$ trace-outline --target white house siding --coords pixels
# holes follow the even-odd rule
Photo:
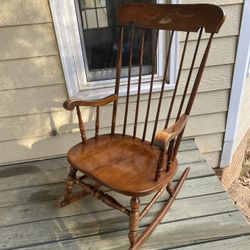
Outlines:
[[[75,114],[63,110],[62,103],[67,97],[67,93],[54,32],[52,20],[47,0],[1,0],[0,13],[0,98],[1,105],[0,114],[0,150],[1,154],[0,164],[3,164],[64,155],[69,147],[79,141]],[[186,131],[185,136],[195,137],[196,142],[212,167],[216,167],[219,160],[224,134],[233,69],[242,7],[242,1],[236,0],[215,0],[209,2],[221,5],[227,15],[227,19],[219,35],[214,39],[209,59],[194,107],[190,121]],[[84,109],[83,115],[85,121],[89,121],[87,127],[92,135],[94,122],[92,109]],[[109,121],[105,119],[101,119],[102,132],[108,131]],[[101,117],[107,116],[111,111],[111,105],[101,109]],[[141,103],[141,111],[145,111],[147,96],[143,95]],[[194,40],[190,45],[188,52],[191,56],[195,42]],[[142,115],[139,119],[139,132],[144,124]],[[183,77],[187,74],[189,57],[183,71]],[[164,101],[168,102],[170,93],[166,91]],[[132,115],[129,119],[129,129],[132,128],[133,120]],[[183,1],[184,3],[204,2],[193,0]],[[154,116],[150,115],[150,127],[152,127]],[[164,123],[164,116],[162,112],[160,125]],[[118,124],[122,124],[122,118],[118,115]],[[205,46],[207,40],[203,39],[201,46]],[[157,100],[157,94],[154,94],[155,104]],[[184,39],[181,35],[181,46]],[[125,101],[121,99],[121,103]]]

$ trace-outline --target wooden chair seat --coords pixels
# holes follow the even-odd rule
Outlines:
[[[107,135],[100,135],[97,140],[94,138],[87,140],[85,144],[81,143],[77,144],[68,151],[68,160],[72,165],[83,173],[101,183],[111,189],[126,195],[135,195],[142,196],[150,193],[166,185],[172,178],[176,171],[176,164],[173,163],[168,172],[164,171],[158,183],[154,181],[155,176],[154,174],[156,169],[160,154],[159,148],[150,145],[150,143],[145,141],[143,142],[139,139],[133,139],[133,137],[116,134],[115,136]]]

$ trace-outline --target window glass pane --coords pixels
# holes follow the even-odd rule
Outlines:
[[[99,7],[106,7],[106,0],[96,0],[96,6]]]
[[[83,47],[85,58],[84,57],[88,81],[110,79],[115,78],[115,68],[118,50],[119,31],[117,11],[119,7],[123,4],[134,2],[157,2],[152,0],[108,0],[95,0],[90,1],[78,0],[81,16],[80,28],[82,32]],[[150,65],[151,65],[152,50],[153,44],[151,31],[146,31],[145,36],[145,44],[143,64],[143,74],[149,74],[151,69]],[[130,44],[129,37],[130,36],[129,31],[125,28],[124,38],[123,59],[122,66],[123,64],[122,77],[127,77],[127,68],[129,61],[129,48]],[[134,75],[138,74],[139,54],[140,40],[141,30],[136,29],[133,49],[134,53],[133,58],[133,67],[132,74]]]
[[[86,15],[85,11],[82,11],[82,16],[83,28],[86,29],[88,28],[86,17]]]
[[[83,0],[82,3],[82,5],[86,8],[95,8],[95,0]]]
[[[97,20],[96,13],[95,9],[87,9],[89,10],[85,10],[87,22],[87,25],[88,29],[95,28],[99,27],[97,25]]]
[[[103,27],[108,27],[108,23],[107,12],[106,8],[98,8],[97,11],[98,23],[100,28]]]

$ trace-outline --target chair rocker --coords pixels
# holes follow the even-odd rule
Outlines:
[[[71,111],[76,108],[82,142],[74,146],[69,150],[67,155],[70,166],[70,171],[68,176],[63,200],[60,206],[64,206],[86,195],[91,194],[111,207],[119,210],[129,217],[129,233],[130,249],[138,249],[151,234],[164,217],[172,205],[186,178],[190,169],[186,168],[175,187],[172,182],[178,167],[177,154],[179,147],[201,79],[208,56],[214,34],[218,32],[225,19],[223,11],[218,6],[207,4],[173,5],[162,4],[126,4],[119,9],[120,34],[117,56],[117,73],[114,94],[98,100],[87,101],[75,99],[69,99],[64,102],[64,108]],[[185,39],[181,53],[179,68],[175,85],[173,90],[168,90],[168,94],[172,94],[168,107],[162,107],[164,90],[167,85],[167,79],[172,43],[174,35],[178,31],[185,32]],[[143,92],[147,97],[146,114],[142,124],[139,114],[142,83],[143,59],[145,47],[145,32],[151,30],[153,44],[152,53],[152,74],[148,93]],[[152,94],[157,64],[158,39],[160,30],[167,31],[170,37],[169,45],[166,50],[166,54],[163,77],[157,106],[152,104],[153,94]],[[129,106],[131,102],[130,94],[134,47],[133,46],[136,31],[140,36],[139,61],[139,72],[132,134],[127,133]],[[121,133],[116,133],[116,118],[118,111],[118,99],[125,41],[129,56],[128,65],[128,80],[126,86],[127,94],[124,98],[125,102],[124,121]],[[139,223],[147,213],[156,201],[165,190],[168,198],[160,211],[147,228],[139,236],[138,232]],[[80,106],[96,107],[95,137],[86,140],[84,124],[81,115]],[[100,107],[109,104],[113,104],[111,128],[111,133],[99,135],[99,117]],[[130,209],[122,205],[107,193],[100,189],[101,186],[130,197]],[[189,44],[190,33],[197,33],[197,39],[193,39],[192,44],[196,44],[191,59],[186,62],[185,57]],[[154,193],[152,200],[140,211],[140,198]],[[189,70],[185,81],[180,81],[182,69],[185,62]],[[151,129],[148,128],[151,108],[156,108],[153,119],[154,123]],[[163,130],[157,133],[158,122],[163,115],[165,125]],[[84,190],[72,196],[72,188],[76,183]],[[205,46],[201,46],[201,39],[204,32],[209,34],[202,42]],[[143,128],[139,131],[138,126],[139,117]],[[95,181],[93,185],[86,181],[87,178]],[[169,127],[170,118],[176,121]],[[138,131],[142,134],[138,137]]]

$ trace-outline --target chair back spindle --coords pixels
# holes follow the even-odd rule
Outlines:
[[[96,115],[95,130],[95,138],[98,139],[99,133],[99,106],[97,106],[96,109]]]
[[[181,114],[183,107],[184,103],[187,93],[190,82],[192,76],[193,70],[197,56],[200,44],[201,38],[202,36],[203,28],[201,27],[197,41],[195,51],[193,56],[192,61],[189,72],[185,86],[181,101],[181,102],[178,113],[176,119],[177,120],[178,120]]]
[[[187,32],[186,34],[185,43],[184,45],[182,54],[180,63],[177,77],[174,90],[171,101],[168,113],[165,124],[164,128],[167,128],[168,126],[171,114],[174,104],[175,99],[177,92],[181,75],[182,68],[183,66],[185,55],[187,47],[189,35],[191,33]]]
[[[134,26],[131,22],[130,39],[129,61],[128,74],[127,92],[126,100],[125,113],[124,117],[123,134],[124,136],[126,133],[127,119],[128,113],[129,101],[130,93],[131,75],[132,64],[133,56],[133,52],[134,36],[135,28],[134,30]]]
[[[145,35],[145,29],[142,29],[141,33],[141,40],[139,56],[139,76],[138,85],[137,96],[136,107],[135,116],[134,125],[133,138],[136,138],[137,124],[138,120],[139,108],[140,103],[141,87],[142,72],[143,60],[144,47]]]
[[[83,144],[84,143],[86,142],[86,136],[85,129],[81,114],[80,107],[78,106],[76,107],[78,119],[79,128]]]
[[[147,106],[146,115],[144,123],[144,128],[143,132],[142,141],[144,141],[146,136],[148,122],[150,109],[151,105],[152,94],[154,79],[156,66],[157,56],[158,41],[159,37],[159,30],[160,29],[156,30],[155,40],[153,52],[152,61],[152,67],[151,78],[149,92],[148,97],[148,101]]]
[[[123,41],[124,33],[124,28],[122,25],[120,32],[120,38],[118,52],[117,66],[116,71],[116,78],[115,89],[115,93],[118,97],[119,94],[120,80],[121,75],[122,59]],[[115,100],[113,106],[112,124],[111,127],[111,134],[113,135],[115,132],[116,117],[117,109],[118,100]]]

